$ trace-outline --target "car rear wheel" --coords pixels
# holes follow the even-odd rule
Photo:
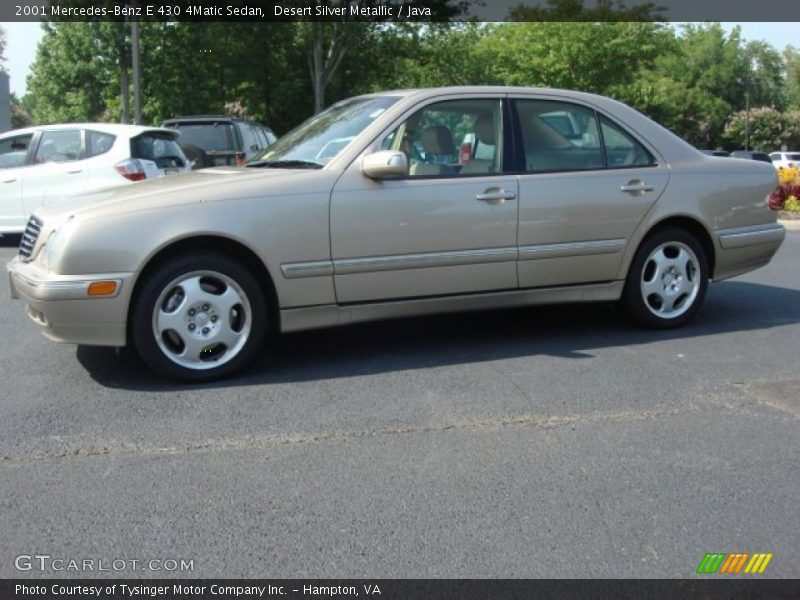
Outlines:
[[[135,348],[146,363],[157,372],[172,378],[197,382],[211,380],[229,375],[248,364],[261,348],[266,331],[267,311],[263,293],[256,279],[248,270],[227,256],[214,253],[203,253],[162,264],[144,281],[134,303],[131,319],[131,334]]]
[[[649,328],[663,329],[680,326],[692,318],[702,303],[707,289],[709,273],[708,260],[702,244],[691,234],[681,229],[665,229],[650,236],[642,243],[635,256],[628,275],[623,296],[623,301],[629,315],[636,323]]]

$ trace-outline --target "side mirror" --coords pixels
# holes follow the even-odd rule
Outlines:
[[[395,179],[405,177],[408,173],[408,162],[405,154],[399,151],[386,150],[373,153],[364,157],[362,163],[362,171],[364,175],[372,179]]]

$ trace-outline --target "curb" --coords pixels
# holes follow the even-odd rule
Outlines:
[[[788,231],[796,230],[800,230],[800,219],[786,220],[780,220],[779,218],[778,223],[780,224]]]

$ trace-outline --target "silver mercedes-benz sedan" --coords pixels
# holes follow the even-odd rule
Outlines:
[[[635,322],[650,328],[676,327],[688,321],[701,306],[709,280],[729,278],[767,264],[785,235],[767,201],[777,182],[772,165],[755,161],[708,157],[633,109],[608,98],[564,90],[494,87],[456,87],[376,93],[342,101],[297,127],[245,167],[210,169],[109,191],[86,206],[33,213],[18,256],[8,264],[12,297],[24,299],[28,316],[54,341],[119,347],[131,343],[146,362],[160,374],[191,381],[211,380],[235,372],[255,357],[270,334],[393,317],[558,302],[621,301]]]

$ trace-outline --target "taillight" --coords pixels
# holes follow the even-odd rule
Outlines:
[[[237,153],[235,159],[235,165],[238,166],[244,166],[246,163],[246,157],[245,153]]]
[[[779,184],[772,192],[767,198],[768,207],[772,210],[782,210],[787,196],[786,190],[783,186]]]
[[[146,179],[146,174],[142,163],[137,159],[127,159],[118,163],[114,166],[118,173],[130,181],[140,181]]]

